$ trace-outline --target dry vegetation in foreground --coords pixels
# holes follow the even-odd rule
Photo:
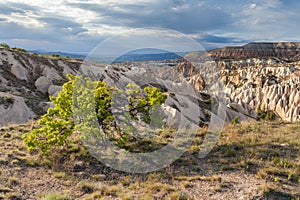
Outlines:
[[[300,123],[276,122],[244,123],[225,127],[218,143],[209,155],[203,159],[198,159],[197,155],[202,140],[205,135],[205,129],[200,129],[189,151],[169,167],[156,172],[145,174],[131,174],[119,172],[106,167],[91,157],[87,151],[76,142],[70,144],[67,150],[56,149],[48,160],[42,159],[37,153],[29,154],[26,149],[21,138],[22,135],[32,129],[33,123],[0,128],[0,199],[42,199],[46,200],[91,199],[189,199],[294,199],[300,199]],[[169,134],[163,134],[164,138]]]

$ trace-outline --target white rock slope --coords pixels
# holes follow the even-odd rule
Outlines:
[[[266,111],[270,110],[275,112],[281,119],[288,121],[296,121],[300,120],[300,62],[285,63],[284,61],[272,60],[249,59],[244,61],[236,61],[222,65],[224,66],[221,72],[223,80],[226,86],[226,92],[232,101],[239,103],[243,102],[255,109],[259,108]]]

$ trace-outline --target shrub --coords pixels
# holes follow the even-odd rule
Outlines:
[[[150,113],[150,109],[154,107],[156,105],[160,105],[165,102],[166,98],[166,95],[163,95],[161,91],[157,88],[152,88],[148,86],[144,88],[144,91],[145,95],[142,95],[142,90],[137,87],[136,85],[132,84],[128,84],[127,87],[128,88],[126,92],[129,96],[128,97],[129,105],[128,103],[128,108],[130,112],[130,115],[132,119],[137,120],[140,118],[141,120],[147,123],[150,123],[151,119]]]
[[[260,105],[259,105],[257,109],[257,114],[259,119],[262,120],[268,120],[272,121],[276,119],[276,114],[273,112],[275,111],[262,109]]]
[[[60,56],[59,54],[53,54],[52,57],[57,58],[61,57]]]
[[[10,106],[14,104],[15,100],[13,97],[7,96],[1,97],[0,95],[0,105],[4,105],[5,110],[6,109]]]
[[[9,45],[5,43],[1,43],[0,46],[6,49],[10,49],[10,46]]]
[[[13,49],[13,50],[26,53],[27,51],[28,50],[21,48],[15,47],[11,49]]]
[[[65,146],[71,142],[70,137],[75,130],[84,130],[83,138],[96,137],[101,139],[104,136],[114,137],[119,144],[126,142],[126,132],[118,127],[113,114],[112,113],[112,97],[113,93],[122,93],[114,87],[109,86],[105,82],[93,81],[87,78],[83,79],[81,77],[77,76],[68,75],[69,81],[63,85],[61,92],[59,93],[57,97],[50,97],[51,102],[55,105],[54,108],[49,108],[46,114],[38,121],[39,127],[23,135],[23,139],[29,151],[33,151],[39,149],[45,157],[50,153],[52,149],[58,146]],[[166,96],[157,88],[145,87],[143,92],[134,85],[130,83],[127,87],[126,94],[129,94],[129,105],[126,106],[129,114],[133,120],[141,120],[149,124],[149,112],[151,107],[159,105],[165,102]],[[94,126],[94,120],[92,120],[95,115],[98,123],[96,129]],[[76,113],[73,112],[73,106],[82,108],[80,110],[76,110]],[[76,87],[76,95],[73,95],[74,87],[78,86],[79,81],[81,87]],[[74,119],[73,115],[78,116]],[[102,130],[101,134],[98,130]],[[85,84],[81,86],[82,82]]]
[[[237,125],[239,122],[239,116],[235,116],[232,121],[231,123],[234,125]]]
[[[40,126],[39,128],[35,129],[30,132],[23,135],[24,142],[27,146],[29,151],[39,148],[43,154],[48,154],[52,146],[63,146],[66,142],[67,139],[71,134],[74,128],[74,123],[72,119],[72,93],[74,86],[75,77],[69,76],[69,82],[63,85],[63,88],[56,98],[52,97],[49,99],[55,104],[55,108],[49,108],[46,114],[42,116],[38,123]]]

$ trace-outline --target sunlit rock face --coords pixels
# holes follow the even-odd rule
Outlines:
[[[240,105],[245,104],[254,110],[260,109],[266,111],[271,110],[280,118],[287,121],[296,121],[300,120],[300,61],[300,43],[286,42],[280,43],[252,43],[239,47],[227,47],[208,51],[207,53],[218,67],[220,76],[224,85],[224,92],[227,97],[227,102],[236,103]],[[192,52],[185,56],[191,60],[196,60],[202,57],[203,52]],[[200,78],[204,75],[198,74]],[[192,76],[198,76],[193,74]]]
[[[300,120],[300,67],[299,62],[294,62],[288,63],[284,61],[272,60],[249,59],[242,63],[233,62],[221,70],[221,75],[226,88],[225,92],[228,94],[230,99],[234,102],[244,102],[254,109],[270,110],[275,112],[281,119],[288,121],[296,121]],[[245,66],[245,63],[255,63],[250,65]]]

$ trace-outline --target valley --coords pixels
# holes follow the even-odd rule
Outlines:
[[[300,43],[285,42],[287,43],[252,43],[239,47],[226,47],[205,52],[191,52],[179,59],[167,60],[149,60],[150,55],[145,56],[146,60],[133,62],[118,62],[111,64],[97,64],[78,59],[39,55],[0,47],[0,169],[0,199],[148,199],[300,199],[300,193]],[[137,174],[118,171],[106,166],[91,156],[76,134],[72,135],[72,142],[62,147],[55,147],[50,157],[45,159],[38,150],[29,153],[22,139],[23,135],[39,127],[36,121],[54,105],[49,96],[57,97],[67,79],[67,74],[78,75],[105,82],[109,85],[121,89],[133,82],[142,88],[154,86],[169,96],[162,106],[166,127],[178,130],[183,126],[192,125],[197,126],[197,132],[190,147],[181,157],[169,166],[156,171],[143,174]],[[130,141],[125,148],[149,152],[155,145],[167,144],[175,136],[167,129],[157,136],[140,142]],[[198,158],[201,145],[214,124],[219,129],[217,141],[206,157]],[[188,123],[183,125],[182,119],[187,119]]]

